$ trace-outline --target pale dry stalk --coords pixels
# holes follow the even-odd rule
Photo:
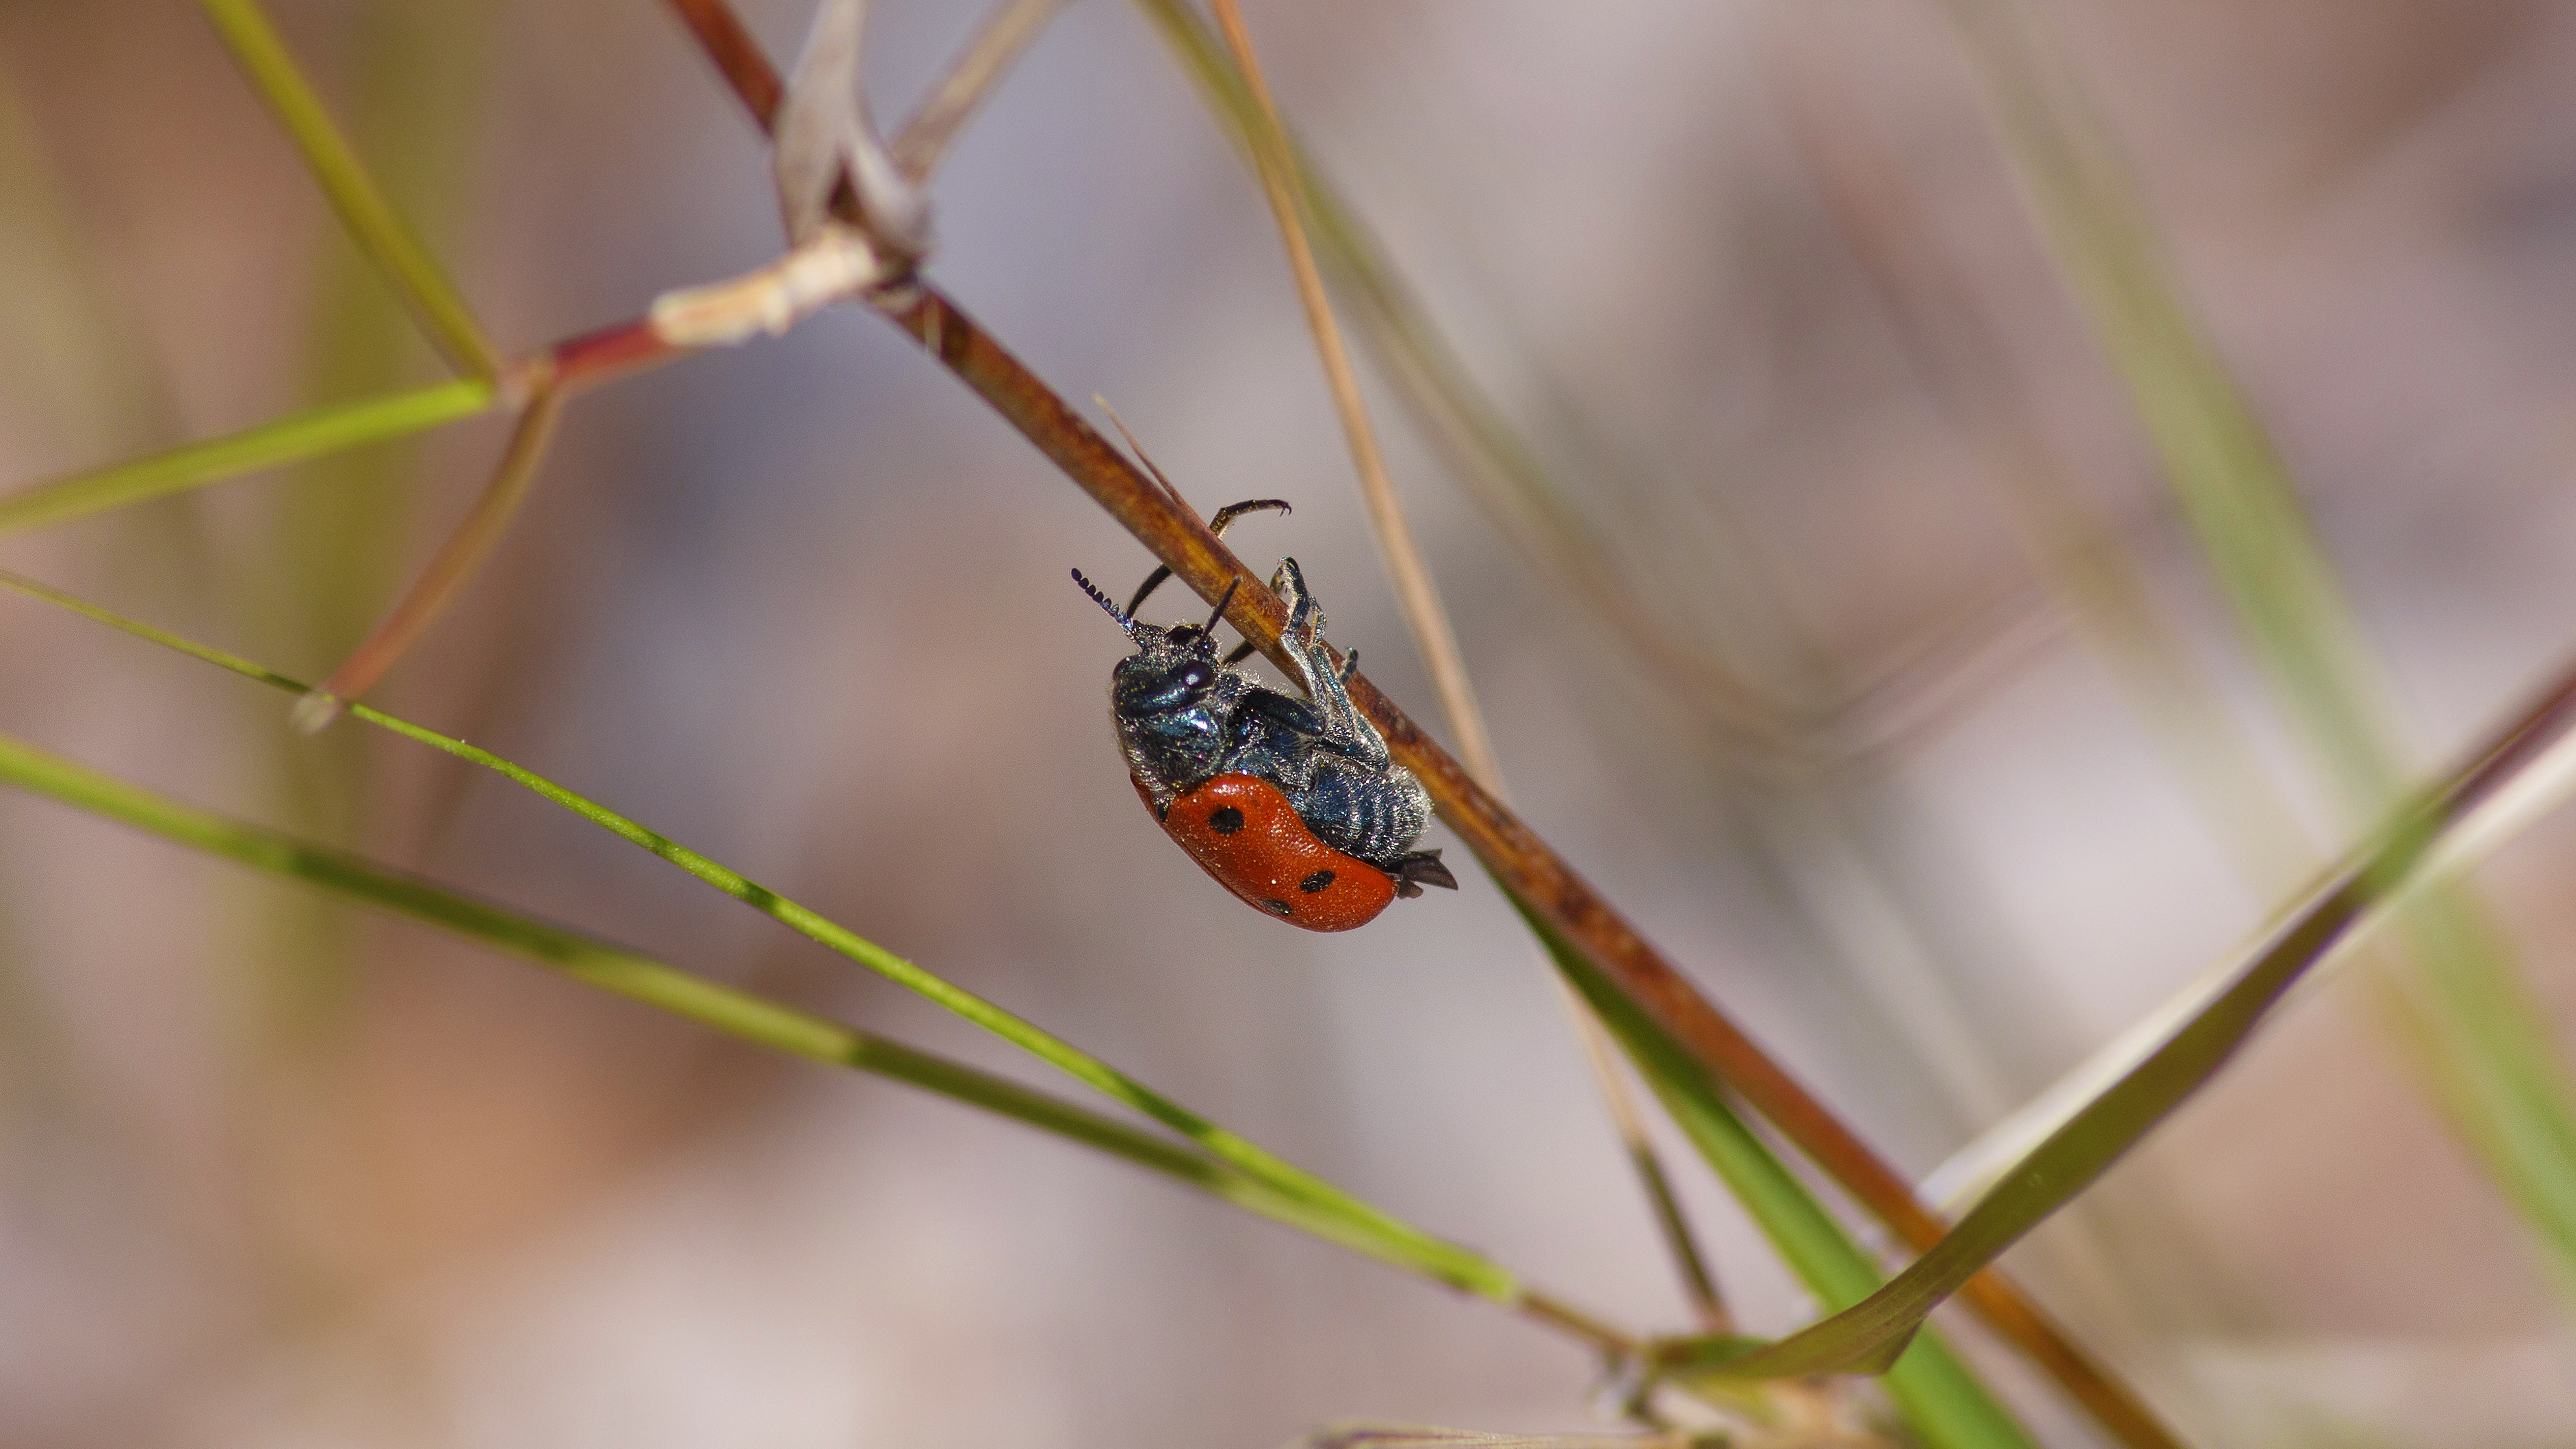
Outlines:
[[[1388,471],[1294,197],[1286,136],[1235,0],[1213,0],[1216,17],[1262,119],[1252,149],[1263,188],[1276,220],[1346,439],[1380,554],[1442,705],[1462,761],[1477,783],[1498,799],[1508,799],[1498,759],[1447,611],[1413,537]],[[1670,1185],[1608,1031],[1552,965],[1545,974],[1555,982],[1623,1146],[1639,1175],[1697,1317],[1712,1332],[1729,1331],[1732,1321]]]

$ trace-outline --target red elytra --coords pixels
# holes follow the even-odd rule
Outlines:
[[[1377,917],[1395,898],[1395,882],[1383,869],[1326,845],[1314,835],[1276,785],[1248,774],[1218,775],[1176,798],[1159,818],[1164,829],[1202,868],[1239,898],[1264,913],[1310,930],[1330,932],[1354,929]],[[1130,779],[1151,812],[1154,801],[1142,781]]]

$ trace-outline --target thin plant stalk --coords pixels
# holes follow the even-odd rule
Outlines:
[[[0,535],[33,529],[195,488],[221,479],[410,435],[487,410],[497,398],[496,386],[481,378],[464,378],[356,402],[309,410],[223,437],[184,445],[118,464],[33,483],[0,500]]]
[[[1253,146],[1260,181],[1282,238],[1303,307],[1345,436],[1380,553],[1470,775],[1498,798],[1506,798],[1500,764],[1448,613],[1416,543],[1390,476],[1290,186],[1291,160],[1279,118],[1236,0],[1215,0],[1214,12],[1263,122]],[[1571,987],[1551,971],[1626,1154],[1636,1171],[1692,1309],[1711,1333],[1728,1331],[1731,1319],[1650,1138],[1601,1024]]]
[[[1547,976],[1558,992],[1617,1135],[1675,1268],[1684,1296],[1704,1332],[1721,1334],[1732,1332],[1736,1325],[1660,1155],[1654,1146],[1643,1111],[1622,1072],[1615,1043],[1588,1003],[1552,964]]]
[[[1301,197],[1321,228],[1343,281],[1391,375],[1467,473],[1497,483],[1497,491],[1555,517],[1551,481],[1471,379],[1410,292],[1320,170],[1292,148]],[[2170,1449],[2179,1442],[2149,1407],[1997,1272],[1975,1278],[1963,1295],[1974,1309],[2131,1449]],[[1774,1082],[1730,1075],[1731,1058],[1685,1029],[1673,1032],[1902,1240],[1923,1251],[1939,1242],[1947,1226],[1911,1194],[1875,1178],[1882,1165],[1864,1149],[1839,1161],[1818,1154],[1839,1151],[1838,1124],[1781,1116]],[[1252,137],[1261,130],[1246,80],[1191,8],[1177,0],[1139,0],[1150,18],[1250,154]],[[1712,676],[1694,692],[1718,716],[1776,744],[1776,713],[1730,678]],[[1623,620],[1623,630],[1669,666],[1690,675],[1692,660],[1661,650],[1660,624],[1641,614]],[[1620,585],[1578,566],[1598,550],[1578,550],[1573,574],[1619,620]],[[1565,528],[1539,528],[1540,537],[1561,537]],[[1640,1000],[1656,1000],[1651,986]]]
[[[1379,550],[1469,770],[1489,789],[1498,789],[1496,757],[1451,621],[1418,550],[1390,477],[1300,217],[1283,160],[1284,140],[1273,101],[1254,55],[1235,0],[1214,0],[1215,14],[1252,97],[1262,124],[1253,148],[1259,178],[1287,251],[1298,292],[1342,426]]]
[[[2378,925],[2404,913],[2576,791],[2576,668],[2570,668],[2532,704],[2516,713],[2437,786],[2383,824],[2367,846],[2317,886],[2234,967],[2222,989],[2118,1080],[2083,1101],[1987,1192],[1948,1237],[1863,1302],[1779,1342],[1724,1364],[1722,1372],[1747,1377],[1873,1370],[1899,1349],[1928,1313],[1976,1271],[2104,1174],[2170,1113],[2209,1082],[2277,1012],[2292,990]]]
[[[705,980],[640,953],[500,907],[355,854],[189,807],[0,735],[0,780],[191,848],[299,880],[324,890],[420,920],[591,986],[676,1015],[759,1046],[908,1083],[1147,1168],[1259,1215],[1401,1268],[1419,1271],[1421,1264],[1386,1237],[1360,1229],[1346,1216],[1212,1155],[973,1067]],[[1545,1310],[1531,1316],[1562,1330],[1574,1325],[1600,1332],[1597,1324],[1541,1297]]]
[[[1587,1336],[1607,1352],[1625,1353],[1634,1340],[1554,1299],[1527,1289],[1509,1272],[1473,1251],[1430,1236],[1205,1119],[1068,1043],[850,931],[827,917],[501,756],[356,702],[349,716],[482,766],[695,876],[702,881],[1001,1038],[1092,1088],[1184,1135],[1212,1156],[1344,1223],[1344,1230],[1379,1242],[1378,1257],[1396,1253],[1419,1272]],[[311,686],[257,664],[126,618],[35,581],[0,570],[0,584],[279,690],[302,696]]]
[[[1969,1206],[2120,1078],[2134,1072],[2159,1047],[2218,1000],[2243,971],[2240,959],[2215,963],[2020,1109],[1951,1155],[1924,1180],[1923,1192],[1934,1202]],[[2459,813],[2432,842],[2413,874],[2396,883],[2393,894],[2310,968],[2297,990],[2313,990],[2332,970],[2357,956],[2390,912],[2406,901],[2460,882],[2481,861],[2576,791],[2576,737],[2564,735],[2527,754],[2521,767]]]
[[[648,318],[636,318],[558,341],[505,370],[502,382],[465,378],[300,412],[246,430],[119,463],[34,482],[0,499],[0,535],[44,527],[213,484],[259,470],[300,462],[371,444],[391,441],[485,412],[509,394],[531,392],[530,379],[550,375],[556,392],[566,395],[639,370],[659,366],[690,353],[659,336]]]
[[[2149,211],[2041,19],[2021,0],[1948,0],[2041,233],[2130,394],[2179,504],[2285,710],[2302,732],[2349,822],[2364,829],[2399,800],[2406,776],[2385,684],[2275,444],[2198,320],[2166,260]],[[2560,1285],[2576,1284],[2576,1093],[2538,1003],[2492,918],[2464,891],[2433,891],[2420,898],[2402,920],[2409,970],[2390,974],[2392,999],[2445,1114],[2551,1254]]]
[[[917,184],[928,181],[965,123],[1051,19],[1062,0],[1005,0],[930,95],[909,118],[889,148],[896,165]]]
[[[1827,1305],[1845,1306],[1861,1301],[1884,1280],[1879,1266],[1727,1102],[1714,1079],[1545,920],[1515,901],[1536,936],[1632,1055],[1674,1121],[1721,1177],[1800,1279]],[[1917,1336],[1886,1368],[1885,1386],[1913,1429],[1937,1449],[2030,1445],[2024,1431],[1937,1334]],[[1726,1334],[1690,1342],[1681,1352],[1661,1345],[1649,1350],[1648,1368],[1692,1383],[1689,1361],[1696,1353],[1726,1352],[1749,1342]],[[1708,1380],[1719,1391],[1730,1381]]]
[[[504,368],[477,368],[477,375],[401,393],[309,410],[232,435],[30,485],[0,500],[0,534],[49,526],[258,471],[405,436],[484,411],[505,396],[520,398],[527,410],[500,472],[425,574],[328,683],[332,693],[346,699],[373,685],[469,578],[525,498],[545,432],[570,394],[695,352],[665,336],[650,318],[638,318],[564,339]],[[418,317],[455,352],[487,350],[480,333],[426,252],[405,228],[330,119],[255,0],[206,0],[207,9],[259,89],[285,121],[363,251],[403,288]],[[1047,19],[1057,0],[1015,0],[991,21],[895,142],[896,150],[918,158],[926,174],[984,95]],[[316,699],[304,718],[317,725],[330,718],[327,702]]]
[[[561,410],[561,393],[550,384],[540,384],[525,405],[489,484],[413,583],[359,646],[319,686],[298,702],[292,718],[297,729],[308,734],[327,725],[348,701],[365,694],[447,606],[500,539],[535,480]]]
[[[1353,703],[1387,739],[1392,756],[1424,782],[1445,820],[1512,893],[1555,924],[1670,1034],[1902,1240],[1924,1250],[1941,1240],[1947,1225],[1922,1205],[1905,1179],[1699,991],[1586,882],[1365,678],[1351,677]],[[1194,516],[1127,460],[1048,386],[934,286],[919,281],[904,296],[879,299],[880,309],[998,412],[1204,601],[1235,591],[1226,621],[1286,669],[1279,642],[1286,612],[1274,594]],[[1972,1279],[1962,1297],[2117,1434],[2138,1449],[2175,1444],[2140,1401],[1997,1272]],[[669,0],[757,124],[768,127],[781,92],[777,74],[724,0]]]
[[[296,66],[257,0],[203,0],[204,10],[252,82],[296,142],[318,182],[359,247],[379,267],[449,362],[460,371],[488,382],[499,376],[499,357],[451,281],[395,211]]]
[[[1419,298],[1330,180],[1290,136],[1299,197],[1317,252],[1363,341],[1425,435],[1478,502],[1539,571],[1594,608],[1605,623],[1650,662],[1658,676],[1679,685],[1702,715],[1741,748],[1784,761],[1806,761],[1817,724],[1806,710],[1711,659],[1671,630],[1670,623],[1626,586],[1598,533],[1570,506],[1567,494],[1448,343]],[[1223,45],[1186,0],[1136,0],[1142,12],[1249,159],[1254,109],[1239,70],[1228,62]]]
[[[657,311],[642,339],[617,329],[539,354],[509,371],[512,390],[524,396],[523,410],[506,451],[487,487],[406,592],[315,693],[299,703],[294,717],[297,728],[309,733],[327,726],[342,704],[371,690],[467,585],[510,525],[533,486],[563,402],[575,387],[593,385],[603,376],[674,358],[697,349],[672,337]],[[915,183],[926,181],[960,127],[1053,13],[1058,0],[1010,0],[982,30],[896,141],[896,159]],[[311,95],[282,45],[269,33],[260,49],[260,71],[288,95]],[[576,372],[558,366],[559,361],[588,361],[593,367]],[[315,168],[326,177],[337,173],[317,159]]]

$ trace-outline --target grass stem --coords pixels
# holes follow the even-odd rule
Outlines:
[[[1288,256],[1299,295],[1350,451],[1360,492],[1386,568],[1469,774],[1498,799],[1507,798],[1501,767],[1448,612],[1415,540],[1391,478],[1292,191],[1293,156],[1236,0],[1214,0],[1214,12],[1260,119],[1251,146],[1260,180]],[[1590,1069],[1638,1177],[1693,1311],[1711,1333],[1727,1331],[1732,1321],[1620,1070],[1605,1030],[1569,984],[1551,970]]]
[[[300,700],[293,717],[298,730],[309,734],[326,726],[345,704],[370,690],[462,589],[498,541],[521,506],[538,473],[561,408],[561,392],[549,383],[540,383],[523,409],[490,483],[403,596],[323,684]]]
[[[484,411],[497,399],[494,383],[480,378],[465,378],[375,398],[312,409],[217,439],[189,444],[103,468],[36,482],[0,499],[0,534],[24,531],[210,484],[242,473],[302,461],[408,435]]]
[[[1000,79],[1051,20],[1062,0],[1005,0],[930,95],[904,124],[889,148],[894,161],[915,184],[928,181],[960,130]]]
[[[814,911],[592,800],[489,751],[355,702],[347,708],[352,717],[487,768],[906,988],[1109,1097],[1165,1125],[1282,1196],[1301,1201],[1315,1221],[1334,1223],[1336,1238],[1482,1297],[1517,1308],[1523,1289],[1514,1274],[1476,1252],[1433,1236],[1292,1165],[1003,1008],[971,994]],[[311,686],[262,666],[126,618],[35,581],[0,570],[0,584],[279,690],[303,697]]]
[[[1024,1123],[1164,1175],[1275,1221],[1411,1271],[1424,1265],[1398,1241],[1375,1232],[1314,1197],[1202,1150],[1174,1142],[1005,1078],[703,979],[632,950],[529,917],[357,855],[181,804],[0,735],[0,780],[191,848],[298,880],[335,894],[431,924],[599,989],[675,1014],[761,1047],[899,1080]],[[1514,1302],[1529,1317],[1610,1351],[1633,1352],[1637,1341],[1540,1296],[1534,1303]]]
[[[452,366],[487,383],[499,374],[498,356],[453,284],[422,243],[409,230],[330,117],[256,0],[202,0],[203,8],[255,88],[283,123],[359,248],[376,263]]]
[[[1352,700],[1388,740],[1392,755],[1423,780],[1446,821],[1519,900],[1558,928],[1629,998],[1902,1240],[1922,1250],[1940,1242],[1947,1225],[1917,1200],[1909,1183],[1691,983],[1586,882],[1365,678],[1352,677]],[[1286,612],[1274,594],[1194,517],[1093,430],[1066,402],[938,289],[925,281],[883,310],[1006,419],[1185,584],[1210,603],[1236,589],[1226,620],[1285,668],[1278,646]],[[2004,1278],[1990,1270],[1970,1282],[1963,1295],[1981,1314],[2134,1449],[2174,1445],[2148,1409]],[[766,129],[781,94],[778,77],[725,0],[670,0],[757,123]]]

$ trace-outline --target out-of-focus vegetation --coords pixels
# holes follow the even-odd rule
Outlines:
[[[2563,191],[2576,30],[2548,6],[2020,9],[1986,1],[1848,11],[1326,6],[1261,17],[1276,85],[1338,202],[1315,207],[1321,249],[1415,432],[1391,441],[1528,818],[1890,1156],[1927,1172],[2245,938],[2299,876],[2567,654],[2564,351],[2547,323],[2576,249]],[[952,1106],[790,1067],[498,964],[448,940],[11,795],[0,943],[0,1427],[26,1443],[495,1439],[1267,1442],[1333,1418],[1580,1427],[1590,1365],[1511,1321]],[[1626,1324],[1683,1322],[1651,1229],[1513,913],[1480,883],[1348,938],[1285,938],[1212,890],[1126,801],[1098,699],[1116,644],[1061,576],[1141,554],[900,338],[857,312],[584,396],[494,563],[376,697],[691,842],[1061,1036],[1158,1084],[1406,1221],[1203,1137],[1220,1196],[1508,1300],[1515,1268]],[[314,678],[340,660],[464,512],[502,446],[497,422],[414,433],[493,402],[473,318],[510,355],[775,254],[764,153],[662,9],[279,5],[273,53],[234,2],[192,8],[0,7],[0,473],[43,491],[0,505],[7,563]],[[2569,1417],[2553,1250],[2576,1233],[2557,1003],[2563,824],[2417,912],[2385,969],[2326,989],[2009,1265],[2192,1442],[2550,1443]],[[937,277],[1068,396],[1108,393],[1195,500],[1284,493],[1299,512],[1235,536],[1247,556],[1295,552],[1391,694],[1419,701],[1255,192],[1149,25],[1097,0],[1058,21],[940,177]],[[275,698],[22,600],[6,609],[5,728],[106,775],[10,746],[11,779],[248,860],[296,838],[442,881],[1005,1073],[1014,1057],[485,774],[356,727],[298,736]],[[1744,1329],[1785,1332],[1807,1309],[1739,1212],[1683,1174]],[[1805,1201],[1721,1099],[1669,1101],[1774,1237]],[[879,4],[870,83],[899,96],[955,49],[975,17]],[[2095,1433],[1972,1333],[1969,1358],[2051,1443]],[[1044,1100],[916,1052],[908,1069],[991,1106]],[[1858,1297],[1870,1266],[1821,1267],[1787,1254],[1823,1297]],[[1940,1442],[2009,1442],[1924,1412],[1902,1379],[1890,1392]],[[745,7],[783,55],[805,7]],[[273,472],[156,499],[255,460]]]

